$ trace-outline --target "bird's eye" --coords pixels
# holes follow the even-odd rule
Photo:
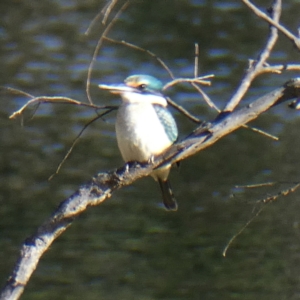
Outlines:
[[[138,87],[138,89],[142,91],[146,89],[147,85],[145,84],[140,84]]]

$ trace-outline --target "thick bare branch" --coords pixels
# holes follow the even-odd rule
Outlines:
[[[15,300],[19,298],[36,267],[42,255],[50,246],[55,239],[71,224],[73,220],[90,206],[98,205],[111,196],[114,191],[130,184],[142,177],[149,175],[153,169],[158,167],[168,162],[173,163],[184,159],[212,145],[224,136],[241,127],[272,107],[285,101],[299,97],[300,93],[300,79],[295,79],[290,81],[283,86],[260,98],[246,107],[232,113],[220,120],[216,120],[204,126],[199,127],[183,141],[174,145],[165,153],[156,158],[152,164],[136,164],[128,165],[115,171],[97,174],[90,182],[83,186],[69,198],[62,202],[53,215],[39,228],[35,234],[25,241],[21,249],[20,256],[10,277],[0,296],[0,300]]]

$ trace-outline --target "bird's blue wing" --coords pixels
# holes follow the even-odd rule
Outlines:
[[[172,115],[167,108],[164,107],[160,105],[153,105],[158,117],[163,125],[164,128],[166,133],[170,140],[174,143],[177,139],[178,135],[178,131],[176,123]]]

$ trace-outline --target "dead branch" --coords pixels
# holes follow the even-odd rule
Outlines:
[[[139,178],[149,175],[152,170],[168,162],[174,163],[193,155],[210,146],[226,135],[236,130],[245,124],[253,120],[274,106],[300,96],[300,79],[295,79],[288,82],[282,87],[275,90],[258,99],[251,104],[232,113],[220,120],[216,120],[199,127],[195,130],[185,139],[179,143],[175,144],[163,154],[154,159],[153,164],[142,164],[126,165],[120,169],[98,174],[89,182],[81,187],[77,192],[61,203],[57,209],[49,219],[29,238],[22,244],[20,255],[14,269],[7,282],[0,296],[0,300],[10,300],[19,298],[43,254],[57,237],[64,232],[73,221],[77,217],[90,206],[98,205],[110,197],[114,191],[131,184]]]
[[[88,100],[91,103],[89,104],[93,104],[93,103],[90,92],[90,85],[93,67],[102,44],[105,37],[111,29],[120,16],[123,11],[127,8],[129,4],[129,0],[127,0],[113,18],[112,20],[107,26],[103,32],[99,40],[98,41],[93,54],[91,62],[89,66],[88,71],[86,85],[86,92]]]
[[[149,50],[128,42],[124,40],[121,40],[121,41],[110,38],[106,36],[104,38],[105,40],[113,43],[118,44],[124,45],[135,50],[136,50],[147,53],[147,54],[155,59],[167,72],[172,79],[175,79],[175,77],[173,73],[163,60],[154,53]]]
[[[216,143],[219,139],[244,126],[274,106],[299,97],[300,93],[300,79],[295,79],[288,82],[283,86],[265,95],[243,108],[236,110],[235,109],[257,76],[268,72],[279,73],[284,70],[300,70],[299,65],[283,65],[271,66],[266,63],[277,40],[277,30],[289,38],[300,49],[299,39],[280,24],[279,19],[281,11],[281,0],[274,1],[272,12],[272,18],[268,16],[247,0],[242,0],[255,14],[272,25],[268,39],[264,48],[257,60],[251,62],[242,82],[233,97],[227,104],[224,110],[231,113],[226,114],[209,123],[201,123],[187,138],[171,147],[163,154],[155,158],[151,164],[137,164],[126,165],[119,169],[97,174],[91,181],[81,187],[72,195],[61,203],[52,216],[41,225],[34,234],[23,243],[20,254],[13,271],[0,295],[0,300],[6,300],[19,299],[32,274],[36,268],[41,257],[48,249],[56,238],[61,235],[76,218],[90,206],[98,205],[110,197],[114,191],[131,184],[139,178],[147,176],[156,168],[168,163],[174,163],[185,159]],[[103,108],[109,109],[112,107],[99,107],[92,104],[89,88],[93,65],[102,43],[105,40],[116,42],[106,36],[121,12],[126,8],[129,2],[127,1],[107,26],[99,40],[94,52],[88,72],[86,90],[90,104],[84,104],[72,99],[60,97],[41,97],[33,98],[19,110],[13,114],[11,118],[21,115],[28,105],[33,103],[56,102],[68,103],[91,107],[96,109]],[[175,78],[169,68],[155,55],[151,52],[122,41],[120,43],[145,52],[157,59],[174,80]],[[197,47],[195,61],[195,78],[188,82],[194,86],[198,79],[198,57],[199,51]],[[111,1],[104,14],[103,22],[105,23],[116,1]],[[275,197],[267,199],[267,204],[275,200]],[[189,116],[197,123],[201,122],[197,118]],[[282,191],[281,195],[285,195],[286,191]],[[177,84],[176,80],[171,84]],[[296,190],[292,188],[289,192]],[[220,110],[215,106],[216,111]],[[200,88],[200,93],[204,95]],[[207,95],[208,103],[210,99]],[[209,104],[214,107],[213,103]]]
[[[98,110],[101,109],[108,109],[106,110],[116,109],[116,106],[99,106],[91,104],[81,102],[70,98],[57,96],[53,97],[47,96],[42,96],[38,97],[34,97],[30,100],[25,103],[21,108],[9,116],[10,120],[18,117],[22,115],[27,108],[31,105],[35,104],[48,103],[58,103],[69,104],[91,108]]]
[[[264,67],[278,38],[278,32],[277,27],[271,27],[268,39],[264,48],[261,52],[256,62],[251,63],[242,80],[239,86],[230,100],[225,106],[224,111],[233,111],[234,109],[239,103],[248,90],[251,84],[256,77],[261,74]],[[276,0],[272,7],[272,20],[278,22],[280,17],[281,11],[281,0]],[[242,2],[248,2],[247,0]]]
[[[257,203],[270,204],[270,203],[275,201],[280,197],[284,197],[295,191],[300,187],[300,183],[298,182],[299,183],[295,183],[290,187],[272,195],[266,197],[262,199],[257,201]],[[265,207],[265,205],[261,207],[260,208],[242,227],[229,241],[225,247],[222,254],[225,257],[229,248],[232,244],[243,232],[254,220],[262,211]],[[274,185],[274,183],[265,183],[267,184],[253,185],[247,187],[249,188],[258,187],[270,185]]]
[[[242,2],[260,18],[268,22],[268,23],[276,28],[289,39],[293,42],[296,47],[300,50],[300,41],[299,37],[298,37],[290,32],[290,31],[280,24],[279,25],[278,21],[273,18],[271,18],[266,14],[262,11],[256,6],[248,0],[242,0]],[[281,2],[280,4],[280,11],[281,9]]]

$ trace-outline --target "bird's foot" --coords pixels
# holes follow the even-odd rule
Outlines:
[[[126,162],[125,167],[125,171],[128,172],[130,172],[128,171],[132,168],[134,168],[141,163],[137,162],[138,161],[128,161],[130,162]]]

